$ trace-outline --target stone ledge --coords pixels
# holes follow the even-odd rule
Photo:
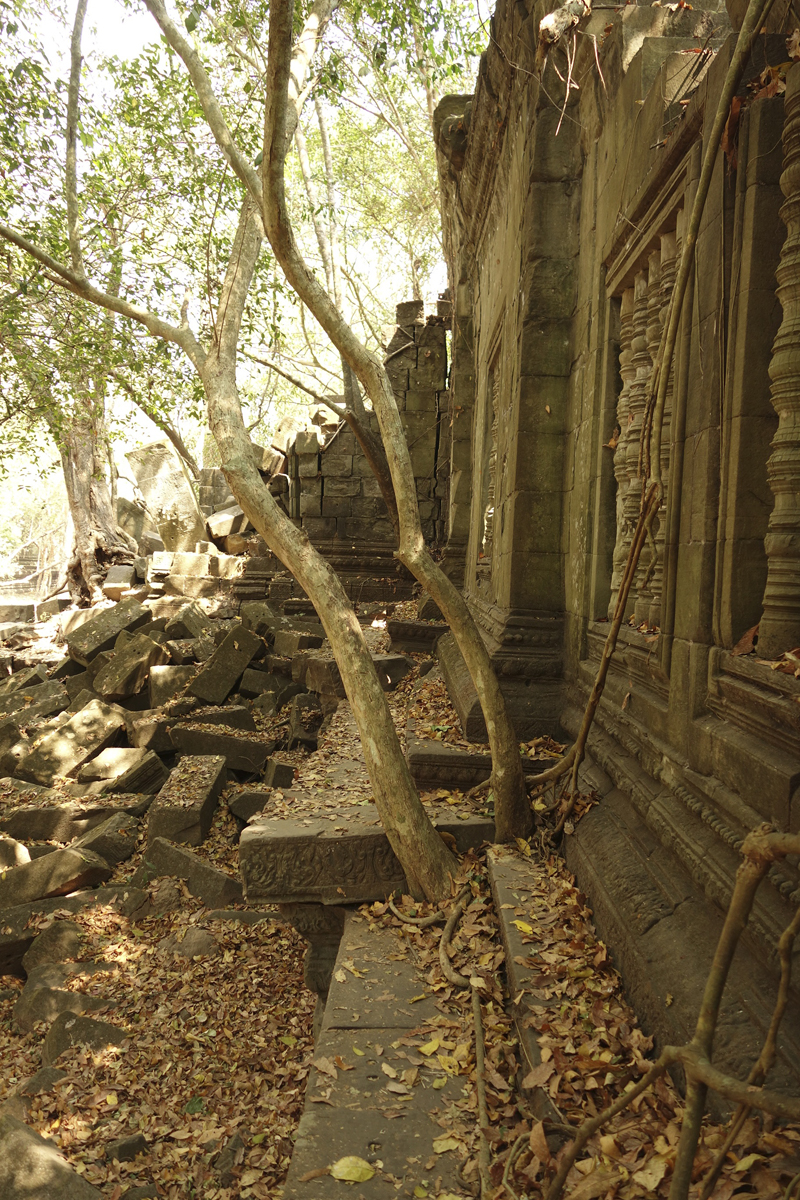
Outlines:
[[[289,1171],[282,1193],[284,1200],[340,1200],[343,1184],[329,1175],[306,1180],[308,1173],[330,1166],[344,1156],[355,1155],[374,1165],[375,1176],[355,1191],[353,1199],[388,1200],[413,1194],[417,1187],[432,1195],[437,1191],[461,1196],[468,1194],[457,1173],[460,1162],[452,1151],[437,1156],[435,1171],[426,1172],[424,1164],[433,1153],[433,1140],[446,1132],[437,1120],[453,1102],[462,1098],[462,1077],[449,1075],[443,1088],[433,1090],[434,1071],[425,1063],[407,1101],[386,1089],[389,1079],[381,1070],[381,1064],[393,1065],[399,1074],[411,1064],[392,1045],[439,1013],[430,997],[412,1004],[411,999],[426,990],[410,959],[388,959],[388,953],[407,949],[389,928],[369,929],[365,917],[348,912],[325,1011],[323,1027],[315,1049],[315,1060],[341,1058],[354,1069],[339,1073],[335,1080],[311,1067],[304,1114],[299,1125]],[[368,972],[357,978],[347,966]],[[437,1188],[432,1188],[434,1177],[440,1177]],[[378,1056],[376,1043],[385,1048]],[[354,1046],[364,1053],[355,1055]]]
[[[490,777],[492,766],[491,754],[467,751],[433,739],[423,739],[416,736],[413,722],[409,722],[406,729],[406,756],[413,780],[419,788],[449,787],[462,789],[472,787]],[[552,765],[553,761],[523,759],[523,774],[527,777],[534,777]]]

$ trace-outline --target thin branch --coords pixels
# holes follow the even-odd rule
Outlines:
[[[318,402],[332,410],[340,419],[344,419],[345,413],[344,408],[338,406],[328,398],[309,387],[296,377],[285,370],[272,361],[263,358],[250,352],[240,349],[239,353],[251,360],[273,371],[301,390],[305,392]]]
[[[82,58],[81,53],[81,38],[88,0],[78,0],[71,40],[71,60],[66,119],[65,195],[70,256],[73,268],[78,275],[85,277],[85,268],[80,240],[79,225],[80,216],[77,187],[77,131],[79,111],[80,78]]]
[[[200,471],[196,461],[186,446],[181,436],[170,422],[144,401],[129,382],[117,370],[111,370],[110,375],[115,381],[126,393],[132,401],[169,439],[196,479],[199,478]]]

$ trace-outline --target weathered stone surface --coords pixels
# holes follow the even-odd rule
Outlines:
[[[235,687],[249,663],[262,646],[261,639],[250,631],[238,625],[228,633],[188,687],[189,693],[209,704],[221,704]]]
[[[165,876],[183,879],[192,895],[201,900],[208,908],[221,907],[242,903],[243,891],[241,882],[205,862],[196,854],[161,837],[155,837],[148,845],[144,860],[131,881],[134,886],[144,887],[153,878]]]
[[[45,717],[62,711],[69,703],[69,690],[64,688],[60,682],[55,680],[44,683],[40,683],[32,689],[22,688],[9,693],[0,699],[0,715],[8,717],[24,718],[25,723],[30,722],[37,717]]]
[[[21,842],[6,836],[0,836],[0,870],[23,865],[30,861],[31,856],[26,846]]]
[[[104,1021],[65,1012],[56,1018],[45,1039],[42,1049],[42,1062],[44,1066],[50,1066],[66,1051],[76,1045],[84,1045],[97,1052],[113,1047],[121,1047],[127,1039],[127,1033],[119,1027]]]
[[[318,744],[318,732],[323,720],[323,711],[316,697],[306,693],[295,695],[292,701],[290,713],[290,723],[289,750],[299,745],[315,750]]]
[[[324,640],[324,636],[308,632],[288,629],[275,632],[274,649],[275,654],[288,657],[292,657],[302,650],[319,648]]]
[[[132,721],[129,735],[129,739],[133,746],[151,750],[156,753],[171,753],[173,749],[168,730],[171,721],[161,715],[157,716],[149,713]]]
[[[103,583],[102,590],[104,595],[110,600],[119,601],[125,591],[135,586],[136,580],[136,573],[133,565],[115,565],[110,568]]]
[[[7,1114],[0,1114],[0,1193],[4,1200],[100,1200],[101,1194],[70,1167],[53,1143],[42,1137],[23,1122]]]
[[[64,983],[77,976],[89,976],[103,970],[111,969],[110,964],[87,962],[73,963],[51,963],[42,965],[31,970],[24,988],[14,1007],[13,1020],[16,1027],[23,1032],[30,1032],[38,1021],[53,1022],[61,1013],[68,1012],[75,1014],[98,1010],[108,1006],[108,1002],[104,999],[64,988]]]
[[[218,941],[212,934],[205,930],[190,926],[185,931],[182,937],[178,935],[170,935],[162,939],[158,946],[159,953],[173,955],[189,959],[200,957],[217,956],[220,952],[220,947]]]
[[[156,442],[126,454],[148,511],[156,521],[159,534],[167,551],[193,551],[196,543],[205,537],[205,523],[199,509],[192,486],[180,459],[168,443]]]
[[[418,738],[414,731],[414,726],[410,722],[406,731],[406,756],[413,779],[419,788],[470,788],[490,777],[492,767],[491,754],[471,751],[429,738]],[[542,761],[522,757],[523,774],[528,778],[532,778],[550,766],[554,760]]]
[[[276,746],[274,741],[266,742],[254,737],[250,737],[225,732],[223,727],[212,730],[190,725],[178,724],[171,727],[170,736],[173,745],[181,754],[196,755],[201,752],[224,757],[228,769],[256,773],[261,771],[271,751]]]
[[[246,822],[269,806],[271,794],[267,791],[242,791],[228,801],[229,810],[241,820]]]
[[[265,601],[249,601],[242,604],[240,608],[240,616],[243,625],[258,635],[272,640],[276,631],[291,628],[289,620]]]
[[[140,747],[137,749],[146,749],[143,757],[123,774],[117,777],[105,790],[106,794],[123,793],[132,793],[152,795],[158,792],[167,781],[169,773],[160,758],[154,751]]]
[[[148,816],[148,843],[159,837],[184,844],[199,845],[208,834],[219,797],[226,780],[226,766],[224,757],[209,755],[184,758],[172,771],[168,781],[150,808]]]
[[[225,726],[229,728],[255,731],[256,723],[249,709],[243,705],[228,705],[224,706],[197,707],[185,719],[185,723],[198,722],[204,725],[216,725]]]
[[[47,670],[40,664],[36,666],[21,669],[0,682],[0,697],[4,697],[21,690],[29,690],[48,681]]]
[[[209,532],[214,539],[224,538],[229,535],[244,532],[249,524],[248,519],[241,508],[237,504],[214,513],[206,519]]]
[[[250,698],[254,698],[268,692],[274,692],[285,683],[285,680],[278,681],[278,677],[271,673],[255,669],[249,668],[243,674],[238,690],[241,695]]]
[[[432,653],[439,638],[450,631],[446,624],[433,624],[420,621],[409,621],[392,618],[387,623],[388,630],[392,649],[403,652],[421,652]]]
[[[137,795],[133,796],[123,794],[97,799],[76,800],[71,802],[51,803],[61,795],[42,789],[45,794],[39,803],[26,803],[31,793],[21,792],[20,797],[24,802],[18,808],[6,809],[0,819],[0,829],[9,836],[25,842],[50,840],[62,842],[68,842],[81,836],[116,813],[123,812],[141,816],[147,808],[150,798]]]
[[[212,623],[201,606],[196,603],[189,603],[182,606],[176,614],[168,620],[165,626],[165,631],[169,640],[193,639],[198,638],[211,631]]]
[[[277,788],[290,788],[294,780],[294,769],[293,765],[270,758],[266,764],[263,775],[263,781],[266,786]]]
[[[94,681],[94,689],[97,694],[109,700],[120,700],[140,692],[147,681],[151,667],[168,662],[169,652],[163,647],[144,635],[137,635],[114,654],[113,660],[99,672]]]
[[[66,1072],[54,1067],[42,1067],[33,1076],[18,1086],[16,1090],[18,1094],[32,1097],[39,1094],[52,1091],[56,1083],[66,1077]]]
[[[112,780],[122,775],[131,767],[139,763],[147,752],[139,748],[123,747],[109,747],[101,752],[94,758],[83,765],[77,775],[78,782],[85,783],[104,780]]]
[[[97,886],[109,878],[112,870],[105,861],[91,851],[69,847],[56,850],[51,853],[6,871],[0,881],[0,910],[35,900],[67,894],[83,887]]]
[[[28,974],[38,967],[49,963],[62,962],[79,955],[81,946],[82,930],[75,922],[63,919],[55,921],[36,936],[22,958],[22,966]]]
[[[66,642],[71,657],[80,663],[87,665],[101,652],[112,649],[120,632],[125,631],[131,632],[151,620],[151,611],[134,599],[128,599],[96,613],[77,629],[67,635]]]
[[[397,888],[406,888],[405,877],[384,833],[376,821],[368,823],[355,817],[339,822],[347,827],[345,832],[335,833],[327,820],[312,821],[308,826],[301,821],[261,818],[243,830],[239,845],[240,870],[248,903],[318,903],[331,904],[358,903],[384,898]]]
[[[345,698],[346,693],[337,664],[333,659],[309,656],[306,671],[306,687],[311,692],[341,699]]]
[[[37,936],[35,929],[29,927],[30,918],[36,914],[50,915],[57,911],[76,913],[99,904],[109,904],[119,912],[129,916],[147,903],[147,893],[127,885],[120,885],[116,887],[107,887],[16,906],[3,910],[0,937],[0,974],[12,974],[24,979],[26,973],[21,961]]]
[[[192,664],[185,665],[155,665],[151,667],[149,675],[149,698],[151,708],[158,708],[183,691],[198,669]]]
[[[140,824],[137,819],[129,815],[120,813],[110,817],[104,822],[82,836],[73,848],[82,848],[95,853],[112,867],[130,858],[136,850]]]
[[[96,699],[91,701],[57,731],[45,738],[25,758],[18,768],[18,775],[26,780],[47,784],[57,775],[68,775],[76,773],[80,766],[111,742],[113,738],[126,728],[126,722],[121,710]]]
[[[142,1133],[136,1133],[112,1141],[107,1144],[105,1151],[106,1158],[111,1161],[124,1162],[132,1161],[141,1153],[147,1150],[148,1142]]]

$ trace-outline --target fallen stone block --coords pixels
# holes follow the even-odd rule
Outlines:
[[[221,581],[217,577],[205,576],[198,576],[171,575],[164,581],[164,595],[192,598],[213,598],[223,590]]]
[[[74,1046],[83,1045],[97,1052],[113,1047],[121,1047],[127,1040],[127,1035],[124,1029],[104,1021],[65,1012],[55,1019],[45,1039],[42,1049],[42,1062],[44,1066],[51,1066],[61,1055]]]
[[[188,692],[209,704],[221,704],[234,689],[248,665],[262,645],[261,639],[250,631],[239,625],[228,633],[188,687]]]
[[[54,1144],[41,1136],[23,1122],[8,1114],[0,1114],[0,1194],[4,1200],[100,1200],[101,1194],[69,1166]]]
[[[240,820],[247,822],[254,816],[262,811],[270,803],[270,795],[268,791],[244,791],[228,801],[228,806],[231,812]]]
[[[0,910],[35,900],[68,894],[81,888],[96,886],[106,881],[111,874],[111,869],[105,860],[90,851],[70,847],[56,850],[49,854],[5,871],[0,879]]]
[[[205,520],[211,537],[215,539],[220,539],[232,534],[237,534],[245,532],[249,522],[242,509],[237,504],[214,513]]]
[[[31,689],[48,681],[47,668],[40,664],[34,667],[25,668],[16,672],[0,683],[0,698],[25,689]]]
[[[83,934],[80,926],[71,920],[56,920],[35,937],[29,948],[22,957],[22,966],[28,974],[38,967],[52,963],[62,962],[78,956],[80,952]]]
[[[49,673],[50,680],[65,680],[69,677],[81,673],[85,668],[69,656],[65,656],[56,663]]]
[[[99,905],[107,904],[125,916],[131,916],[148,903],[148,894],[127,884],[102,888],[16,906],[3,910],[0,925],[0,975],[10,974],[24,979],[26,972],[22,960],[39,935],[30,924],[32,917],[66,911],[74,914]]]
[[[205,725],[211,724],[224,726],[230,728],[256,731],[255,721],[249,709],[243,705],[229,705],[227,706],[210,706],[197,708],[185,718],[185,723],[199,722]]]
[[[87,705],[93,701],[102,701],[100,697],[94,692],[93,688],[83,688],[77,694],[68,706],[69,713],[77,713],[82,711]]]
[[[148,512],[156,522],[159,535],[167,552],[191,551],[198,540],[205,536],[204,522],[187,472],[181,460],[170,444],[164,441],[156,441],[126,454]]]
[[[151,620],[150,610],[134,599],[129,599],[98,612],[72,633],[68,634],[65,639],[71,658],[87,666],[98,653],[112,649],[120,632],[124,630],[131,632],[143,625]]]
[[[240,606],[240,617],[243,626],[250,629],[259,636],[272,640],[276,632],[280,630],[291,629],[291,624],[289,620],[265,601],[247,601]]]
[[[151,667],[168,662],[169,651],[144,635],[138,635],[116,652],[112,661],[103,668],[95,678],[93,687],[97,694],[108,700],[120,700],[139,693],[147,681]]]
[[[109,1142],[105,1150],[105,1156],[108,1161],[127,1162],[133,1161],[140,1154],[147,1150],[148,1144],[144,1134],[136,1133]]]
[[[267,762],[263,775],[263,782],[267,787],[282,788],[291,787],[294,781],[294,766],[271,758]]]
[[[144,755],[139,762],[133,765],[122,775],[117,778],[104,790],[106,794],[136,793],[143,795],[153,795],[160,791],[169,777],[169,771],[154,751],[141,747],[137,749],[145,749]]]
[[[189,603],[183,605],[175,615],[168,620],[165,626],[165,631],[169,640],[194,639],[199,638],[212,631],[212,623],[201,606],[196,603]]]
[[[52,1022],[63,1012],[78,1014],[108,1007],[108,1001],[79,992],[68,990],[62,986],[70,979],[77,976],[94,974],[101,970],[111,969],[110,965],[91,962],[75,963],[50,963],[35,968],[29,972],[27,981],[13,1009],[13,1023],[22,1032],[30,1032],[38,1021]]]
[[[207,864],[194,853],[163,838],[158,837],[149,842],[143,862],[134,875],[131,882],[134,886],[145,887],[152,879],[165,876],[183,879],[192,895],[198,898],[209,908],[222,907],[243,902],[242,882],[229,876],[224,872]]]
[[[107,797],[51,803],[60,799],[62,793],[43,790],[44,796],[36,803],[23,803],[18,807],[4,810],[0,820],[0,830],[8,836],[27,843],[45,841],[71,842],[119,812],[141,817],[146,812],[152,798],[148,796],[121,794]],[[21,799],[25,800],[27,793],[21,793]]]
[[[93,679],[93,674],[88,670],[79,670],[79,672],[71,676],[64,679],[64,687],[70,702],[74,701],[81,692],[88,689],[92,691]]]
[[[198,669],[192,663],[184,665],[155,665],[151,667],[149,678],[149,699],[151,708],[158,708],[183,691]]]
[[[31,856],[26,846],[21,842],[6,836],[0,836],[0,870],[21,866],[31,861]]]
[[[449,627],[443,623],[431,623],[420,621],[406,621],[392,618],[387,623],[387,628],[390,638],[390,643],[392,650],[403,652],[421,652],[433,654],[438,639],[449,632]]]
[[[146,755],[147,751],[134,747],[109,747],[101,752],[87,763],[82,766],[77,776],[78,781],[87,783],[102,780],[113,780],[123,775],[133,766],[137,765]]]
[[[392,654],[376,654],[372,656],[375,668],[384,691],[391,691],[395,689],[400,681],[414,668],[414,661],[404,655]]]
[[[342,700],[347,696],[337,663],[332,659],[310,656],[307,661],[306,678],[305,682],[308,691],[321,695],[331,696]]]
[[[224,757],[216,755],[186,756],[173,770],[167,782],[151,806],[148,816],[148,844],[159,836],[182,844],[199,845],[208,834],[219,797],[226,780],[226,766]]]
[[[170,737],[175,750],[186,755],[211,754],[224,756],[228,769],[256,774],[261,771],[270,753],[275,747],[275,741],[264,742],[255,737],[249,738],[240,734],[226,733],[222,727],[212,729],[194,725],[177,724],[170,728]]]
[[[167,955],[173,955],[188,959],[215,956],[220,953],[220,947],[216,938],[208,931],[195,927],[188,927],[183,935],[169,935],[161,940],[158,946],[158,952]]]
[[[324,714],[317,698],[307,693],[303,693],[295,696],[292,701],[290,713],[290,726],[288,748],[293,749],[300,745],[316,751],[318,744],[318,732],[324,718]]]
[[[172,752],[172,745],[168,731],[171,722],[163,716],[155,716],[150,712],[133,720],[129,733],[129,739],[134,747],[151,750],[158,754]]]
[[[17,771],[21,778],[44,784],[50,783],[55,776],[73,774],[96,753],[106,747],[127,725],[121,710],[96,699],[89,702],[56,732],[43,739],[27,756]]]
[[[199,638],[174,640],[167,641],[165,645],[170,655],[172,663],[179,666],[186,666],[207,661],[215,651],[217,647],[212,635],[208,633]]]
[[[102,587],[103,594],[109,599],[115,601],[121,600],[124,592],[134,587],[136,582],[136,572],[133,565],[117,565],[110,568]]]
[[[287,657],[292,657],[302,650],[319,648],[324,640],[324,635],[295,630],[282,630],[275,633],[274,648],[275,654]]]
[[[240,694],[248,698],[254,698],[268,692],[275,692],[286,682],[271,673],[252,668],[248,668],[243,675],[238,688]]]
[[[73,849],[85,849],[99,856],[112,867],[130,858],[136,850],[140,824],[137,819],[127,814],[119,813],[111,817],[85,834],[73,845]]]
[[[24,688],[0,697],[0,714],[9,716],[22,714],[29,721],[38,716],[48,716],[63,710],[69,702],[69,692],[60,682],[55,680],[42,683],[30,689]]]

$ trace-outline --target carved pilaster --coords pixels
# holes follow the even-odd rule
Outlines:
[[[671,372],[665,401],[661,447],[661,473],[664,495],[662,505],[654,527],[654,536],[658,556],[651,583],[652,601],[647,619],[650,628],[661,628],[665,533],[665,517],[667,505],[671,443],[671,427],[673,396],[673,373]],[[659,290],[658,300],[659,310],[659,342],[667,316],[669,304],[675,281],[678,259],[678,236],[676,231],[661,236]]]
[[[629,392],[628,436],[626,450],[626,458],[628,482],[623,503],[626,524],[631,531],[635,527],[641,503],[641,480],[639,476],[639,463],[641,434],[648,393],[648,383],[652,367],[652,362],[648,348],[647,328],[648,324],[648,271],[642,270],[636,275],[634,285],[634,308],[632,350],[632,363],[635,373]],[[636,587],[631,592],[626,618],[634,610]],[[640,566],[636,581],[641,579],[644,568]]]
[[[614,546],[609,617],[613,616],[625,563],[630,545],[631,529],[625,522],[624,501],[628,485],[627,462],[627,447],[629,432],[630,386],[636,372],[632,362],[632,350],[634,303],[634,288],[630,288],[622,293],[620,313],[620,340],[619,365],[622,387],[618,398],[616,423],[618,430],[618,440],[614,455],[614,472],[617,484],[616,501],[616,537]]]
[[[764,657],[774,657],[800,644],[800,67],[798,63],[787,72],[783,140],[783,171],[780,182],[785,199],[780,215],[788,228],[777,272],[778,294],[783,310],[783,319],[775,339],[769,372],[772,383],[771,398],[779,420],[767,466],[767,476],[775,501],[765,540],[768,569],[757,652]]]
[[[649,387],[653,364],[657,357],[661,332],[661,314],[662,296],[660,284],[661,268],[661,256],[659,250],[651,253],[648,260],[647,322],[646,331],[647,350],[650,363],[647,375],[647,385],[645,396],[649,395]],[[637,626],[644,622],[650,625],[650,614],[657,595],[655,573],[650,567],[650,553],[642,555],[637,573],[637,582],[635,608],[635,618]]]

